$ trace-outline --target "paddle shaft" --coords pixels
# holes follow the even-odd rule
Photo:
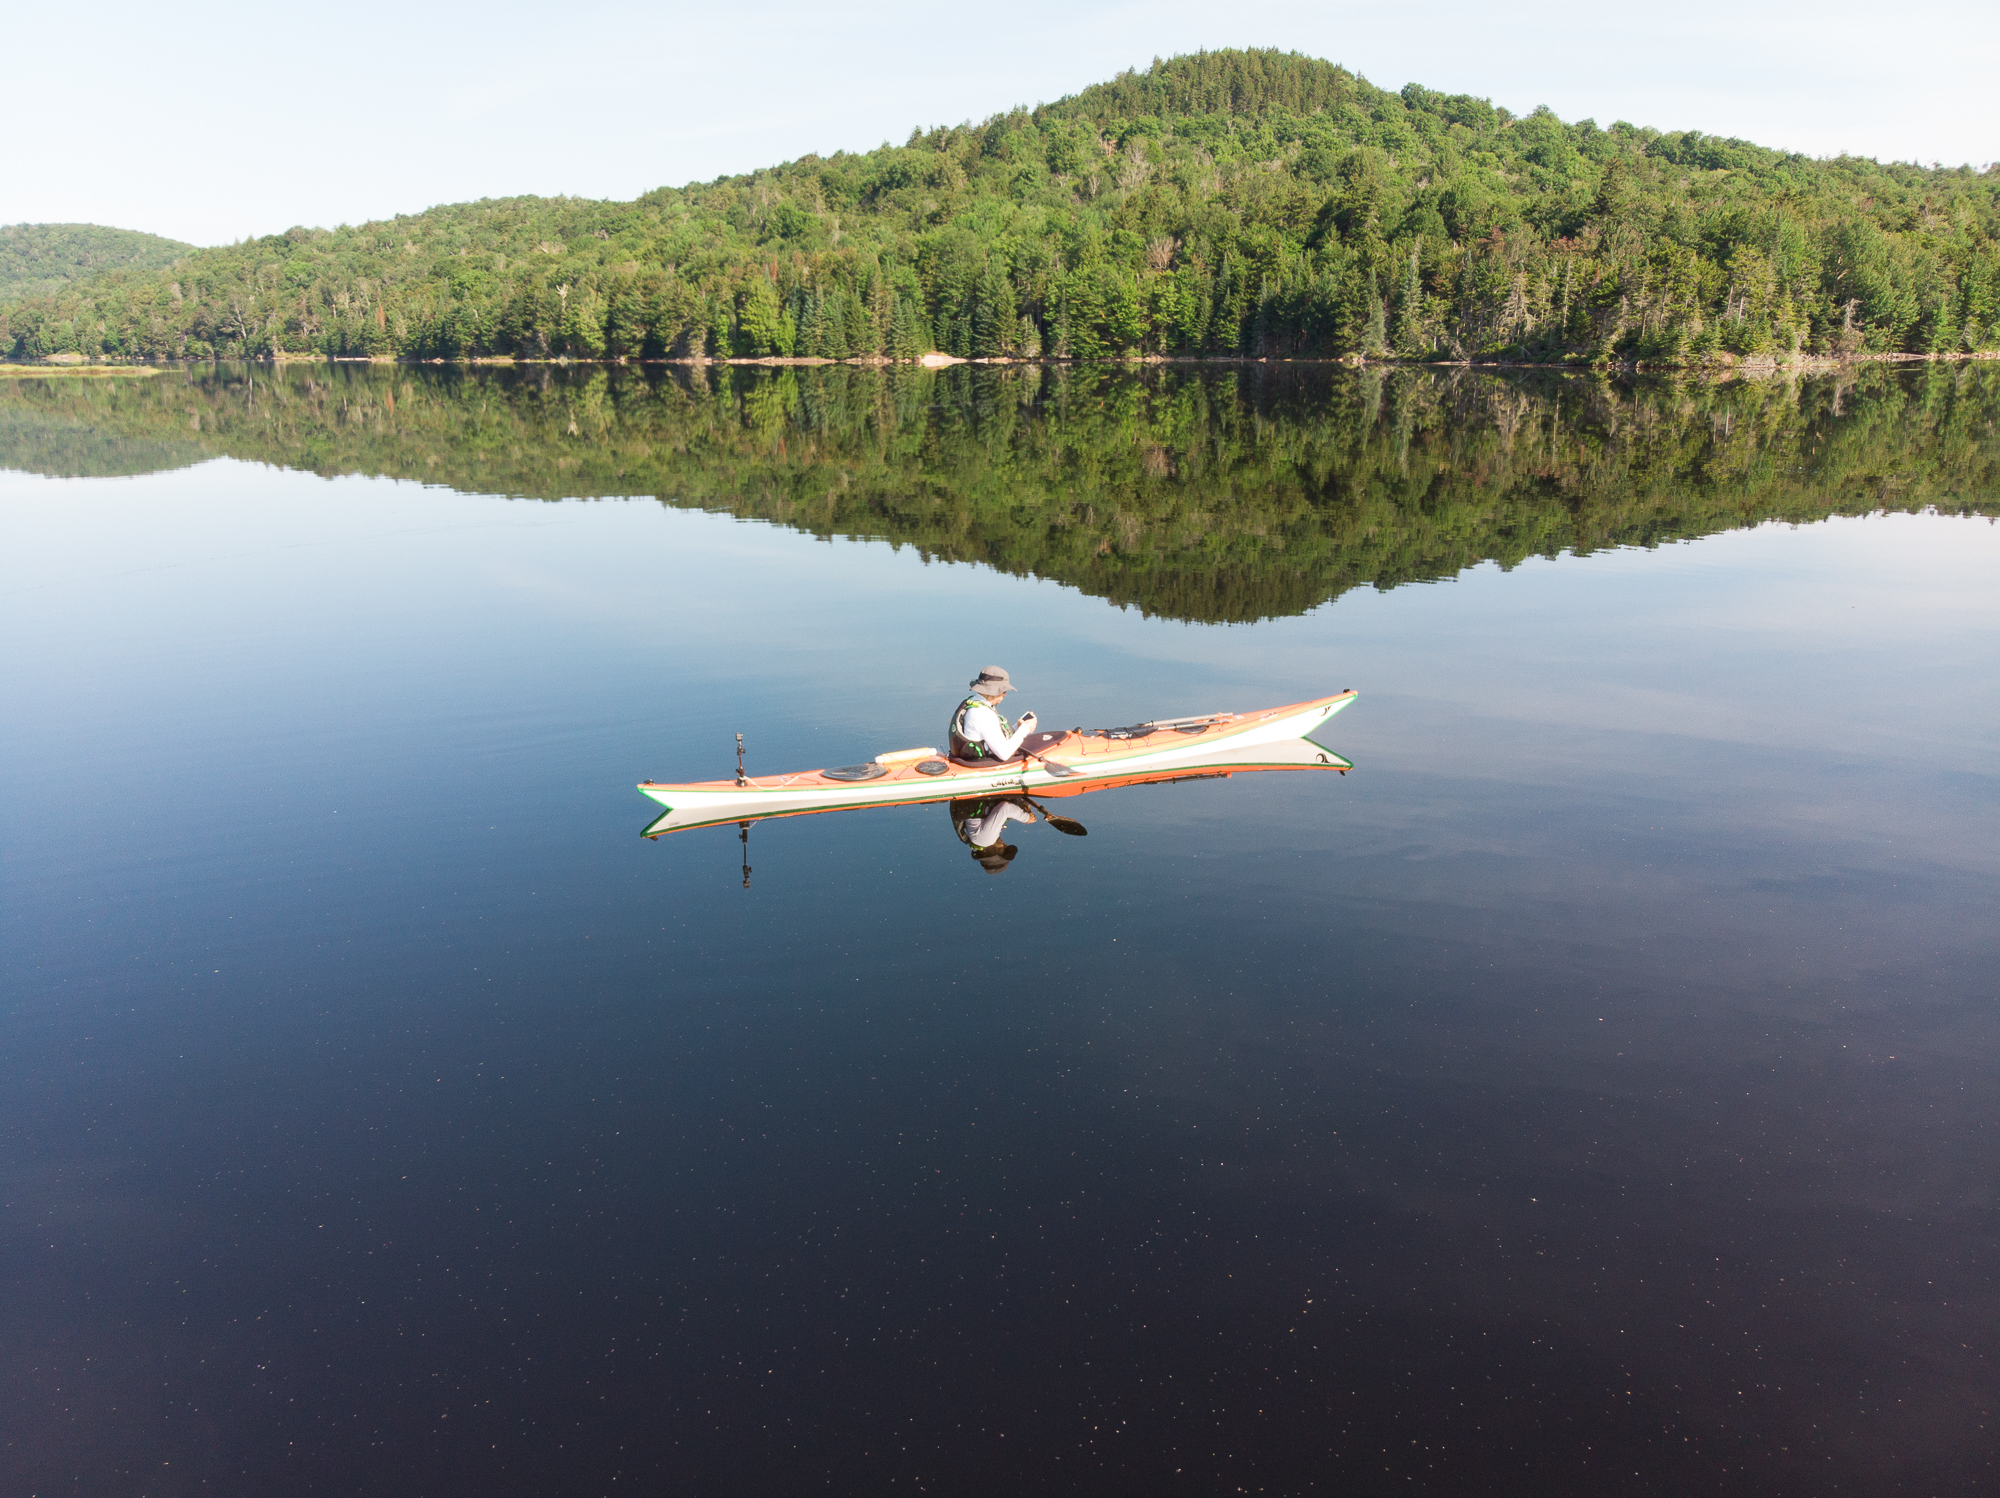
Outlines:
[[[1060,816],[1051,812],[1039,802],[1022,791],[1018,793],[1021,799],[1040,814],[1054,829],[1073,835],[1084,836],[1088,833],[1081,823],[1071,818]]]
[[[1027,757],[1041,762],[1051,775],[1060,779],[1082,773],[1067,764],[1051,760],[1046,756],[1024,748],[1018,751]]]
[[[1058,779],[1076,775],[1081,772],[1061,762],[1051,760],[1044,754],[1028,749],[1024,746],[1017,751],[1029,758],[1039,761],[1050,774]],[[1068,736],[1060,733],[1054,736],[1058,742]]]

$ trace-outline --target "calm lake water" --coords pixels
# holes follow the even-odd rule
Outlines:
[[[10,1493],[1990,1493],[2000,1375],[2000,527],[2000,371],[1989,366],[1823,380],[1643,386],[1402,373],[445,372],[235,368],[128,382],[0,381],[0,755],[0,1489]],[[1088,838],[1017,825],[1003,875],[971,862],[940,805],[763,823],[711,829],[649,842],[635,780],[726,776],[742,731],[753,773],[847,763],[937,737],[976,667],[1004,663],[1046,723],[1095,725],[1360,691],[1322,735],[1356,770],[1136,788],[1068,802]]]

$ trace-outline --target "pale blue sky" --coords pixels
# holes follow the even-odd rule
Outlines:
[[[354,222],[471,198],[529,193],[628,198],[647,189],[905,137],[913,125],[954,122],[1061,96],[1158,55],[1224,46],[1275,45],[1335,60],[1390,89],[1414,81],[1526,111],[1544,102],[1563,116],[1705,130],[1805,152],[1982,165],[2000,156],[2000,5],[1947,0],[1881,4],[1702,0],[1645,9],[1557,0],[1403,5],[1238,0],[1223,4],[1024,0],[1009,5],[646,4],[577,0],[562,8],[503,0],[476,6],[358,0],[338,7],[291,8],[200,0],[177,7],[109,0],[9,17],[9,116],[17,122],[0,163],[0,222],[78,220],[141,228],[208,245],[303,224]]]

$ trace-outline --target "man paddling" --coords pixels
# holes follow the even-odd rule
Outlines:
[[[1024,739],[1036,730],[1037,718],[1032,712],[1024,714],[1018,726],[1011,728],[999,710],[1007,694],[1015,690],[1005,668],[987,665],[970,684],[971,692],[953,713],[949,729],[949,754],[954,760],[975,762],[983,760],[1006,761],[1016,756]]]

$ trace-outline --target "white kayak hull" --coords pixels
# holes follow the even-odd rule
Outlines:
[[[1180,773],[1220,773],[1235,769],[1349,769],[1351,764],[1307,736],[1355,699],[1351,691],[1330,697],[1255,713],[1216,715],[1198,732],[1167,727],[1138,738],[1120,740],[1071,732],[1034,735],[1026,742],[1070,773],[1053,772],[1037,759],[1019,758],[989,767],[952,762],[947,773],[927,775],[906,762],[875,778],[853,782],[826,779],[823,772],[684,784],[642,783],[637,788],[668,811],[644,832],[650,837],[688,828],[863,807],[929,802],[1020,792],[1058,796],[1135,780],[1171,778]]]

